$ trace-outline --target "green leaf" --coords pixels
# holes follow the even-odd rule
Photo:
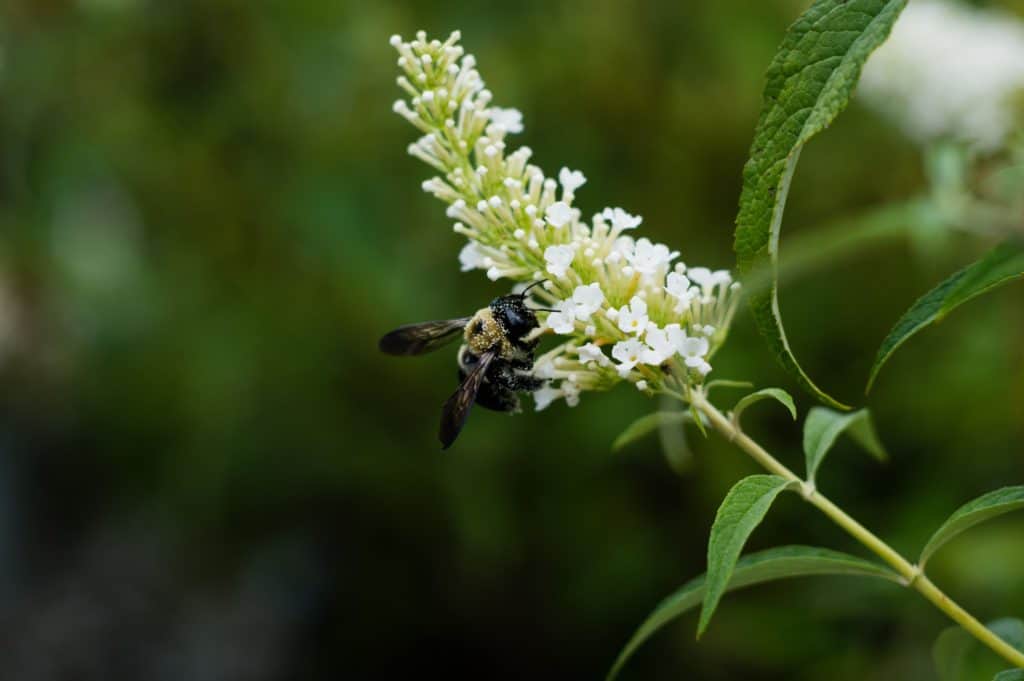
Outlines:
[[[800,367],[789,345],[779,314],[777,276],[779,235],[789,187],[802,146],[827,126],[847,105],[866,59],[885,39],[907,0],[817,0],[789,29],[768,70],[761,114],[746,166],[735,235],[738,269],[743,278],[768,264],[772,272],[772,285],[749,296],[755,323],[775,356],[804,389],[834,408],[848,408],[817,387]]]
[[[689,411],[691,418],[690,420],[696,425],[698,429],[705,438],[708,438],[708,433],[705,425],[707,425],[703,416],[697,409],[695,404],[691,403],[690,406]]]
[[[933,660],[941,681],[960,681],[964,675],[968,654],[974,649],[974,639],[958,626],[954,626],[946,629],[940,633],[935,642],[932,652]]]
[[[1002,618],[986,624],[990,630],[1010,645],[1018,650],[1024,651],[1024,621],[1017,618]]]
[[[955,308],[981,294],[1024,275],[1024,240],[1009,240],[996,247],[979,260],[952,275],[915,302],[907,312],[899,319],[880,346],[869,375],[866,392],[870,391],[881,368],[896,350],[911,337],[926,327],[941,320]]]
[[[1024,670],[1018,669],[1013,669],[1004,671],[996,675],[993,679],[993,681],[1024,681]]]
[[[899,576],[883,566],[843,553],[821,548],[795,545],[780,547],[750,554],[740,559],[725,590],[730,591],[757,584],[787,578],[821,575],[838,575],[876,577],[900,583]],[[662,601],[643,622],[620,653],[607,677],[611,681],[640,646],[658,631],[674,619],[681,616],[702,602],[705,591],[705,576],[701,575],[685,584]]]
[[[732,410],[733,418],[738,422],[740,416],[746,408],[755,403],[765,399],[774,399],[786,407],[795,421],[797,418],[797,410],[792,397],[784,390],[777,388],[766,388],[747,395],[740,399]]]
[[[1006,662],[994,654],[959,626],[951,626],[939,634],[933,647],[933,658],[941,681],[973,681],[977,679],[989,678]],[[1015,618],[1002,618],[986,624],[987,628],[1014,648],[1024,651],[1024,622]]]
[[[691,418],[689,413],[681,411],[656,411],[638,418],[625,428],[612,444],[612,450],[617,452],[630,444],[664,426],[671,426],[683,424]]]
[[[698,639],[706,629],[721,597],[725,592],[745,542],[753,531],[761,522],[777,496],[783,491],[796,487],[799,483],[774,475],[761,474],[749,476],[741,480],[732,488],[719,508],[711,530],[708,551],[707,589],[704,595],[697,635]]]
[[[887,460],[887,453],[878,438],[868,410],[864,409],[851,413],[843,413],[823,407],[814,407],[809,412],[804,424],[803,445],[805,454],[808,481],[814,482],[818,468],[840,434],[846,432],[871,455],[880,460]]]
[[[918,563],[923,568],[931,556],[946,543],[964,531],[982,522],[1019,509],[1024,509],[1024,486],[1013,486],[1000,489],[981,496],[962,506],[950,516],[940,528],[935,532],[922,551]]]
[[[689,469],[693,459],[693,455],[688,443],[685,427],[685,423],[693,417],[687,412],[676,412],[684,416],[682,423],[674,424],[668,424],[662,423],[657,432],[662,451],[666,461],[671,470],[682,477]]]
[[[993,679],[993,681],[1024,681],[1024,670],[1020,669],[1013,669],[1004,671],[996,675]]]

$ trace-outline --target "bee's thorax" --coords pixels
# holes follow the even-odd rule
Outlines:
[[[510,343],[505,332],[494,316],[491,309],[487,307],[479,310],[465,327],[464,336],[466,344],[472,352],[478,355],[496,348],[500,356],[507,356],[511,351]]]

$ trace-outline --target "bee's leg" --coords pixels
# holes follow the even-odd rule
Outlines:
[[[533,392],[543,387],[548,381],[526,373],[517,373],[515,378],[513,390],[528,392]]]
[[[529,372],[533,368],[534,362],[533,357],[522,357],[520,358],[515,358],[508,361],[509,365],[516,370]]]
[[[489,367],[485,378],[477,394],[476,402],[485,408],[505,412],[518,412],[520,408],[519,400],[515,393],[516,372],[508,360],[501,358],[495,358]]]
[[[514,369],[512,361],[498,358],[492,361],[487,374],[486,381],[505,390],[514,390],[514,386],[516,379],[516,370]]]
[[[487,378],[493,383],[513,392],[532,392],[544,386],[546,381],[533,376],[531,372],[533,365],[532,361],[517,358],[493,363]]]
[[[514,413],[520,411],[520,403],[517,395],[510,390],[494,383],[485,382],[481,387],[477,394],[476,403],[485,408],[502,412],[510,412]]]
[[[533,356],[535,350],[539,344],[540,340],[539,338],[535,338],[528,340],[524,338],[520,338],[512,341],[512,343],[522,354],[526,355]]]

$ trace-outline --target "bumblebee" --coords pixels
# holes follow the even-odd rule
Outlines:
[[[443,405],[438,438],[446,450],[456,439],[464,424],[474,403],[488,409],[503,412],[517,412],[520,407],[518,392],[533,392],[546,383],[532,375],[538,338],[532,333],[540,326],[534,310],[526,306],[526,292],[541,282],[536,282],[522,292],[498,297],[470,317],[433,321],[403,326],[383,336],[379,342],[379,349],[386,354],[405,356],[421,355],[438,349],[462,336],[464,342],[457,353],[460,386]]]

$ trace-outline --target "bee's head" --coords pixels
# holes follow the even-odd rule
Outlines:
[[[539,325],[534,311],[526,306],[524,296],[517,294],[510,294],[496,298],[491,302],[490,307],[494,316],[510,338],[514,340],[518,340],[533,330]]]
[[[534,310],[526,305],[526,293],[533,287],[543,282],[535,282],[521,292],[498,297],[493,300],[490,305],[493,314],[502,326],[510,338],[516,340],[520,339],[538,327],[539,323]]]

